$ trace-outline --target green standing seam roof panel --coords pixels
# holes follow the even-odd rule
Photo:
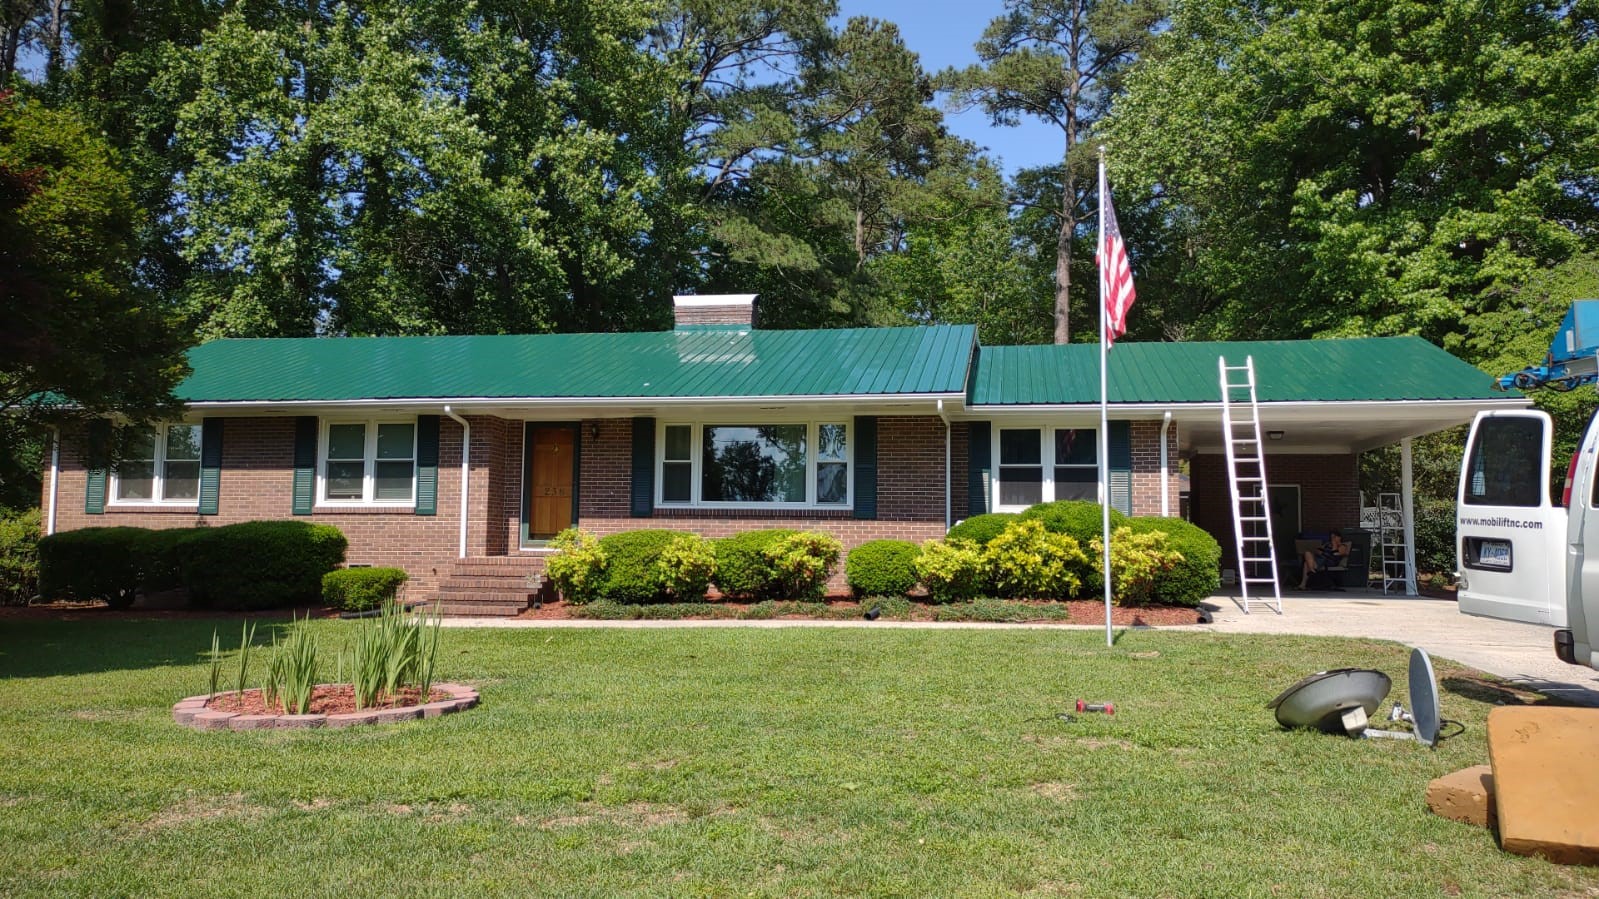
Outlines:
[[[306,402],[378,399],[752,397],[959,394],[966,389],[969,360],[977,335],[972,325],[780,331],[699,329],[644,333],[389,337],[223,339],[204,344],[189,352],[193,373],[175,392],[184,402]]]
[[[1266,402],[1518,399],[1520,394],[1494,391],[1490,376],[1419,337],[1389,337],[1292,341],[1157,343],[1121,343],[1110,349],[1108,399],[1112,403],[1216,403],[1220,401],[1218,357],[1225,356],[1230,365],[1242,365],[1246,357],[1254,357],[1258,400]],[[1097,344],[981,347],[968,394],[968,405],[1098,404],[1099,400],[1099,348]]]

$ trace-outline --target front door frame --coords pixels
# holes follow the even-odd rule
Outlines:
[[[532,443],[532,435],[535,430],[570,430],[573,434],[572,526],[578,525],[581,488],[581,461],[583,437],[581,421],[541,421],[529,420],[524,422],[521,459],[520,547],[526,549],[538,549],[546,546],[549,540],[532,538],[530,534],[531,516],[531,474],[528,464]]]

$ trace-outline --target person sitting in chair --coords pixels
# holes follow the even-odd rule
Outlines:
[[[1352,548],[1350,543],[1342,538],[1340,534],[1335,532],[1315,551],[1306,551],[1303,555],[1302,573],[1299,590],[1307,589],[1310,576],[1315,573],[1346,565],[1348,556]]]

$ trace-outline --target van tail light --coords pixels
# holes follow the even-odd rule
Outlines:
[[[1565,478],[1562,497],[1562,506],[1569,510],[1571,505],[1571,496],[1573,483],[1581,453],[1580,449],[1572,455]]]

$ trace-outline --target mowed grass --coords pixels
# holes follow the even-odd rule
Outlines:
[[[1433,817],[1423,803],[1428,779],[1487,758],[1483,723],[1493,700],[1510,696],[1440,661],[1444,714],[1467,728],[1434,752],[1411,744],[1279,731],[1263,703],[1304,673],[1342,665],[1385,669],[1404,699],[1405,648],[1382,642],[1133,631],[1109,651],[1096,631],[792,629],[445,630],[442,675],[481,686],[481,708],[434,721],[344,731],[200,733],[172,724],[169,704],[204,689],[212,621],[107,619],[103,622],[0,621],[0,894],[24,896],[619,895],[1048,895],[1107,896],[1594,895],[1599,872],[1502,854],[1487,831]],[[1059,719],[1075,698],[1116,701],[1118,715]],[[328,620],[313,625],[329,658],[354,625]],[[258,640],[282,624],[263,622]]]

